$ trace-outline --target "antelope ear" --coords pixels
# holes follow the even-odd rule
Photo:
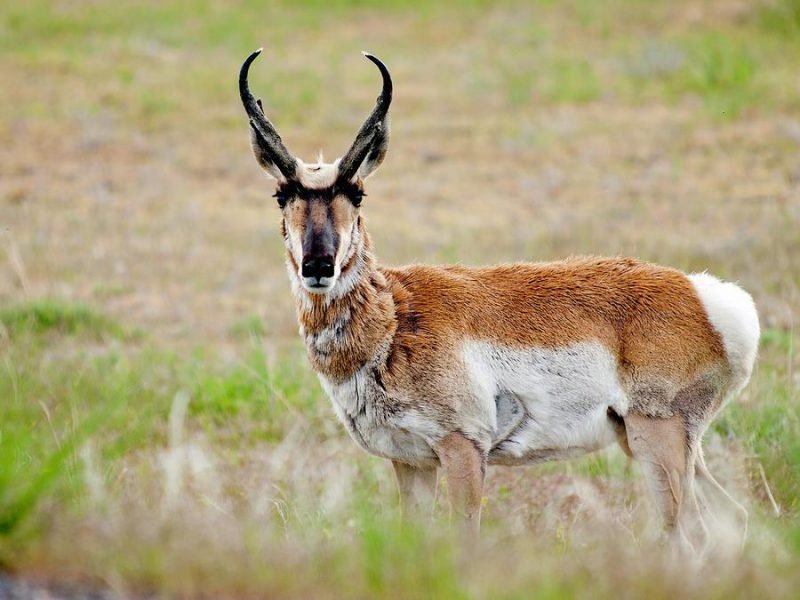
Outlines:
[[[382,122],[377,125],[372,143],[366,157],[359,167],[357,173],[358,177],[365,179],[372,175],[380,166],[384,160],[388,149],[390,134],[390,119],[388,113]]]
[[[281,171],[274,160],[274,151],[263,139],[256,129],[251,124],[250,131],[250,139],[252,148],[256,159],[259,164],[269,176],[280,182],[284,182],[288,180]]]

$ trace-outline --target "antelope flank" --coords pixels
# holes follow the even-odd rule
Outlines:
[[[341,421],[363,450],[393,461],[403,504],[411,510],[431,509],[439,467],[445,472],[451,505],[473,532],[479,527],[483,481],[487,464],[522,465],[576,456],[617,443],[641,464],[659,511],[676,538],[693,548],[707,540],[703,516],[710,510],[703,487],[735,505],[746,524],[746,513],[712,476],[704,462],[701,442],[704,433],[727,400],[746,386],[756,358],[760,326],[752,298],[739,287],[705,274],[689,274],[628,258],[574,258],[552,263],[523,263],[490,267],[430,266],[383,267],[377,263],[361,211],[365,180],[382,164],[388,145],[392,82],[386,66],[374,56],[365,54],[379,69],[384,82],[375,107],[345,155],[332,163],[306,163],[290,154],[247,85],[248,70],[260,50],[248,56],[239,73],[240,95],[249,119],[252,145],[258,163],[278,182],[275,195],[282,214],[282,232],[287,252],[287,267],[309,358]]]

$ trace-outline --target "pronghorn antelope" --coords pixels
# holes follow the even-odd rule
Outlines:
[[[392,460],[405,509],[430,507],[440,466],[446,475],[451,506],[474,532],[478,529],[486,465],[525,465],[577,456],[617,442],[640,463],[666,525],[683,539],[689,517],[694,530],[706,505],[698,480],[735,503],[711,475],[703,460],[702,436],[727,399],[745,387],[755,362],[760,327],[753,300],[743,289],[705,274],[686,275],[673,269],[626,258],[573,258],[553,263],[525,263],[485,267],[415,265],[393,268],[378,265],[361,211],[365,180],[378,168],[387,153],[392,82],[386,66],[370,53],[364,55],[379,68],[384,83],[374,108],[345,155],[332,163],[306,163],[290,154],[248,87],[248,71],[260,49],[246,59],[239,75],[240,95],[249,119],[252,146],[258,163],[278,182],[275,196],[281,211],[288,272],[309,359],[348,433],[365,451]]]

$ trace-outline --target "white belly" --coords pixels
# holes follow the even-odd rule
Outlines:
[[[464,388],[442,391],[467,400],[461,403],[454,422],[446,424],[439,421],[434,414],[426,414],[414,408],[426,399],[412,402],[387,393],[374,379],[372,365],[364,367],[346,381],[335,383],[320,375],[320,381],[331,399],[336,412],[355,441],[371,454],[419,465],[430,465],[438,462],[432,447],[436,440],[453,430],[459,430],[488,450],[490,464],[527,464],[575,456],[607,446],[615,440],[615,428],[608,416],[609,406],[619,415],[627,414],[627,399],[617,379],[617,366],[613,357],[600,343],[582,343],[557,349],[516,349],[483,342],[470,341],[464,345],[463,358],[467,376],[463,381]]]
[[[616,436],[614,425],[608,416],[609,407],[621,416],[627,413],[627,398],[618,381],[616,361],[609,351],[598,342],[584,342],[556,349],[517,349],[484,342],[471,341],[464,345],[464,360],[476,398],[495,435],[489,457],[491,463],[506,464],[532,463],[578,455],[604,447],[613,442]]]

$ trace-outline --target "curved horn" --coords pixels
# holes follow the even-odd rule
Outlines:
[[[375,107],[358,132],[352,146],[340,161],[339,166],[339,178],[349,180],[353,178],[368,155],[372,162],[379,163],[386,151],[386,143],[388,139],[388,112],[392,97],[393,87],[391,77],[387,68],[378,58],[363,51],[364,56],[375,64],[381,72],[383,83],[381,92],[377,99]]]
[[[248,74],[251,63],[259,56],[263,48],[255,51],[246,59],[241,68],[239,76],[239,86],[240,96],[246,112],[249,118],[250,125],[255,135],[255,142],[258,146],[259,159],[273,164],[286,179],[293,180],[296,176],[296,160],[288,151],[284,145],[280,136],[270,121],[266,117],[261,106],[260,100],[256,99],[250,91],[248,83]]]

